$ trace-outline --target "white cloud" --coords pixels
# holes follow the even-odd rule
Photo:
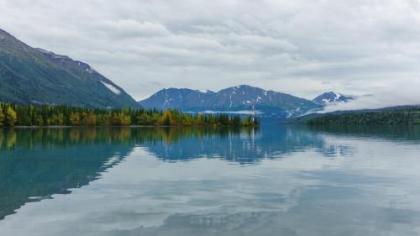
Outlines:
[[[420,3],[415,0],[360,0],[342,1],[328,0],[304,1],[269,0],[251,1],[220,0],[208,1],[142,1],[128,0],[124,2],[96,0],[53,1],[0,0],[0,27],[8,31],[34,47],[40,47],[87,62],[139,99],[146,97],[162,87],[185,87],[216,90],[233,85],[248,84],[291,93],[309,98],[328,90],[357,95],[372,94],[365,103],[380,106],[393,105],[398,98],[398,103],[420,103],[417,90],[411,89],[420,83]],[[395,97],[393,101],[387,101],[390,94]]]
[[[141,38],[146,37],[160,37],[169,35],[170,33],[166,28],[166,27],[158,23],[154,23],[145,21],[146,22],[140,22],[135,20],[129,19],[122,19],[120,20],[103,22],[102,24],[95,25],[94,29],[98,30],[102,33],[118,40],[119,39]]]

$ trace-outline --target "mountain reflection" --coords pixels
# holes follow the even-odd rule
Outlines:
[[[166,162],[186,161],[198,158],[215,158],[241,164],[253,164],[265,159],[283,158],[293,153],[312,149],[326,157],[347,156],[353,156],[355,147],[349,144],[330,141],[336,137],[373,137],[377,138],[412,142],[420,139],[420,129],[414,128],[407,130],[385,128],[375,129],[353,129],[337,128],[309,129],[302,127],[277,126],[273,128],[268,126],[257,129],[203,129],[181,128],[67,128],[45,129],[12,129],[0,131],[0,219],[14,212],[27,202],[50,198],[55,194],[69,194],[73,188],[79,188],[100,177],[101,173],[123,160],[137,146],[143,147],[157,158]]]
[[[290,127],[276,127],[275,129],[265,128],[262,131],[258,130],[237,130],[237,132],[227,132],[217,135],[209,135],[201,136],[199,140],[192,136],[186,137],[170,143],[164,142],[147,142],[143,144],[150,151],[159,158],[166,161],[180,161],[193,159],[202,157],[211,158],[219,158],[230,161],[244,164],[257,162],[266,158],[278,158],[285,154],[303,150],[309,148],[321,148],[324,144],[322,137],[305,129],[301,129]]]
[[[93,129],[21,129],[17,130],[6,130],[0,133],[0,187],[1,191],[0,200],[0,220],[25,203],[51,197],[52,194],[63,193],[69,193],[70,188],[78,188],[97,178],[101,172],[117,163],[131,151],[133,145],[129,142],[129,130],[122,129],[105,132],[101,130]]]
[[[242,131],[237,130],[217,129],[194,129],[146,128],[142,129],[120,128],[54,128],[50,129],[11,129],[0,131],[0,220],[12,213],[27,202],[50,198],[54,194],[68,194],[72,188],[79,188],[98,178],[102,172],[123,160],[132,150],[136,145],[147,143],[152,145],[156,143],[164,143],[168,145],[177,142],[183,138],[198,139],[202,137],[213,135],[228,136]]]

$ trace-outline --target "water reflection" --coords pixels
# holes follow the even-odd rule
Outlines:
[[[221,137],[242,134],[250,135],[251,130],[207,129],[194,129],[146,128],[142,129],[120,128],[55,128],[53,129],[7,129],[0,133],[0,221],[7,215],[14,213],[16,209],[28,202],[49,198],[54,194],[68,194],[72,188],[79,188],[98,178],[102,172],[123,160],[133,149],[137,145],[146,143],[150,145],[158,143],[168,145],[175,143],[184,138],[197,139],[217,134]]]
[[[129,138],[129,130],[122,130],[107,131],[92,129],[39,129],[21,130],[5,130],[0,136],[0,220],[28,201],[36,201],[47,198],[56,193],[70,193],[69,188],[79,188],[98,178],[100,173],[116,164],[132,150],[132,145]]]
[[[243,130],[239,132],[232,132],[221,135],[202,136],[199,140],[194,137],[184,137],[174,142],[169,143],[165,142],[154,142],[156,143],[146,142],[144,145],[159,158],[166,161],[182,161],[200,158],[220,158],[226,160],[243,164],[248,164],[258,162],[264,159],[279,158],[286,154],[312,148],[320,148],[324,146],[324,141],[322,136],[303,128],[285,127],[270,127],[260,131],[252,130]]]
[[[129,128],[63,129],[17,129],[0,131],[0,235],[187,235],[368,235],[415,235],[419,234],[420,208],[420,186],[418,182],[420,166],[419,134],[416,129],[345,129],[341,128],[309,129],[303,127],[271,126],[255,130],[251,129],[241,130]]]
[[[350,137],[359,138],[372,138],[392,141],[411,142],[418,142],[420,139],[420,125],[414,126],[363,126],[332,126],[304,127],[312,132],[323,134],[337,135],[352,138]]]
[[[198,138],[210,136],[224,137],[234,135],[240,135],[249,136],[259,131],[253,128],[239,129],[217,128],[212,129],[208,128],[204,129],[184,128],[155,128],[149,127],[139,128],[117,127],[109,128],[40,128],[28,129],[24,128],[16,129],[8,129],[0,130],[0,150],[11,150],[18,146],[23,148],[30,149],[35,146],[51,147],[56,146],[67,146],[85,144],[109,143],[142,144],[146,142],[151,143],[156,142],[173,143],[186,138]]]

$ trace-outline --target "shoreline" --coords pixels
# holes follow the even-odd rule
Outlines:
[[[236,127],[230,126],[213,126],[209,125],[209,126],[204,125],[200,126],[190,125],[185,126],[185,125],[164,126],[160,125],[139,125],[117,126],[113,125],[107,126],[100,125],[94,126],[78,126],[58,125],[51,125],[47,126],[26,126],[0,127],[0,129],[8,129],[12,128],[19,129],[30,129],[49,128],[54,129],[54,128],[58,129],[69,128],[256,128],[260,126],[240,126]]]

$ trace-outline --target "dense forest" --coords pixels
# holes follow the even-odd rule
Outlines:
[[[309,116],[306,118],[302,118],[303,122],[309,125],[413,125],[420,124],[420,107],[408,107],[406,108],[393,108],[378,110],[373,110],[345,112],[341,112],[322,114],[314,116]]]
[[[6,127],[23,126],[196,126],[219,127],[250,127],[259,125],[259,121],[251,117],[243,117],[224,114],[209,115],[207,114],[193,114],[185,113],[175,110],[168,110],[164,111],[139,109],[95,109],[63,106],[41,105],[20,105],[0,103],[0,126]]]

